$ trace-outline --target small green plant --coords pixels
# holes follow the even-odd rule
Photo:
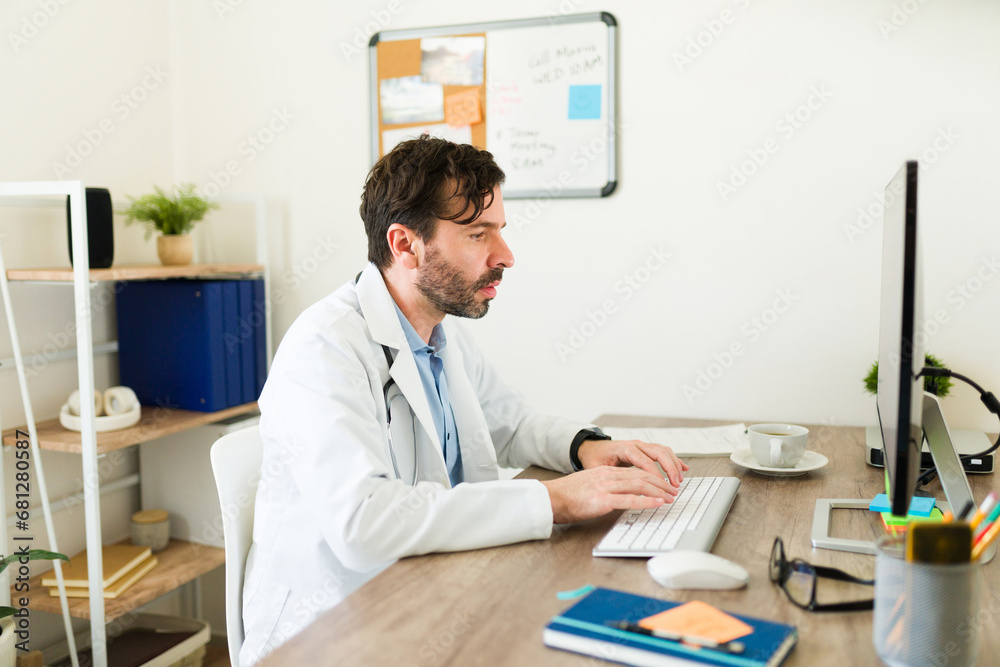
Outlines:
[[[18,562],[22,559],[33,560],[54,560],[59,559],[69,562],[69,558],[65,555],[60,553],[37,549],[32,549],[23,554],[19,553],[15,553],[0,559],[0,574],[10,565]],[[14,615],[19,609],[12,606],[0,606],[0,619]]]
[[[950,378],[944,377],[939,378],[935,377],[924,377],[924,384],[925,391],[942,398],[948,395],[952,386],[952,382]],[[868,373],[864,379],[865,390],[870,394],[874,395],[877,393],[878,373],[878,361],[876,360],[872,365]],[[946,368],[945,364],[937,357],[928,353],[925,356],[925,366],[929,366],[937,368]]]
[[[177,235],[189,233],[196,222],[201,221],[209,210],[218,208],[218,204],[207,200],[195,194],[195,184],[179,185],[174,195],[170,196],[158,186],[154,186],[154,192],[143,196],[137,199],[130,197],[131,203],[126,212],[126,225],[141,223],[145,228],[145,238],[149,239],[154,232],[159,232],[165,235]]]

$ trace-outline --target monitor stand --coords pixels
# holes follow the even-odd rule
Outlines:
[[[938,398],[932,394],[924,392],[922,423],[925,438],[938,472],[947,502],[938,501],[937,506],[943,510],[960,511],[974,500],[958,454],[952,441]],[[875,542],[830,537],[830,516],[833,509],[862,509],[867,511],[871,500],[847,499],[818,499],[815,507],[811,542],[813,547],[875,555]],[[986,562],[996,554],[996,545],[992,545],[982,556],[981,561]]]

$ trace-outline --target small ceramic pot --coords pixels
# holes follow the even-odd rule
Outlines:
[[[187,234],[181,234],[177,235],[162,235],[157,238],[157,252],[160,260],[163,265],[186,265],[191,263],[193,255],[193,244],[191,236]]]

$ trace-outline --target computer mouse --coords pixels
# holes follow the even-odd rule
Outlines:
[[[676,550],[655,556],[648,561],[647,568],[652,578],[665,587],[673,589],[738,589],[746,586],[749,580],[749,573],[742,567],[724,558],[705,552],[685,550]]]

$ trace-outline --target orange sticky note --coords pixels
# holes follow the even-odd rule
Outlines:
[[[687,636],[713,640],[719,643],[727,642],[752,633],[754,628],[742,621],[706,603],[699,601],[692,601],[655,615],[640,620],[639,625],[647,629],[664,631]]]
[[[444,101],[445,122],[454,127],[458,127],[475,124],[481,122],[481,113],[478,89],[473,88],[445,96]]]

